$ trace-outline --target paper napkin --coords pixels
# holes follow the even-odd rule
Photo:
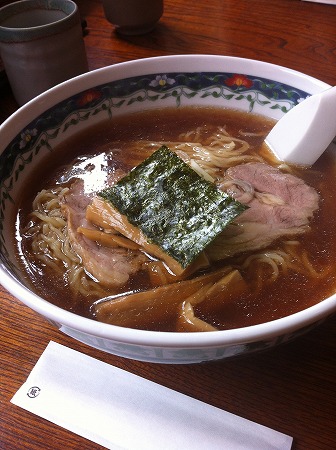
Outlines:
[[[291,448],[293,438],[172,390],[53,342],[50,342],[25,382],[12,399],[12,403],[109,449],[146,450],[215,450],[220,449],[231,450],[286,450]]]
[[[336,5],[336,0],[303,0],[306,1],[320,3],[335,5]]]

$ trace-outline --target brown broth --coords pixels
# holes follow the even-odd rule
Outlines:
[[[180,134],[198,126],[226,126],[227,131],[235,137],[242,130],[251,133],[262,133],[257,137],[243,137],[255,148],[259,147],[274,122],[256,115],[229,110],[191,107],[177,110],[157,110],[116,118],[93,127],[69,139],[61,145],[57,152],[51,154],[38,168],[22,191],[19,222],[24,226],[28,221],[32,202],[37,192],[53,185],[63,171],[80,155],[89,155],[111,151],[112,142],[117,142],[122,149],[127,149],[127,142],[138,140],[161,141],[177,141]],[[209,311],[202,303],[196,308],[197,316],[221,328],[233,328],[251,325],[279,318],[309,307],[335,292],[336,284],[333,273],[318,279],[308,278],[302,275],[289,272],[277,279],[274,283],[265,285],[258,296],[252,293],[236,296],[224,304],[220,311]],[[331,156],[324,155],[316,164],[312,170],[300,170],[300,176],[321,194],[320,208],[312,222],[312,231],[299,237],[307,251],[310,259],[318,270],[335,265],[336,258],[336,228],[329,225],[336,220],[336,203],[334,186],[335,174],[335,166]],[[34,290],[43,297],[63,308],[73,311],[83,316],[92,317],[91,309],[92,299],[80,298],[75,299],[58,275],[47,269],[42,273],[34,269],[36,262],[30,261],[34,270],[30,270],[24,255],[26,242],[22,242],[22,249],[18,248],[18,257]],[[148,280],[139,276],[125,290],[148,288]],[[163,322],[152,328],[160,330],[174,330],[174,325]],[[132,167],[121,154],[117,164],[128,170]]]

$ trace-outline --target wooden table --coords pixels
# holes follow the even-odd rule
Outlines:
[[[0,448],[8,450],[33,449],[70,449],[93,450],[101,447],[29,413],[10,403],[11,398],[25,380],[48,343],[52,340],[230,412],[293,436],[295,450],[330,450],[336,447],[336,316],[332,317],[317,328],[293,342],[263,353],[220,362],[188,366],[158,365],[128,360],[101,352],[81,344],[62,334],[0,287],[0,376],[1,384],[0,407]],[[230,55],[261,60],[286,66],[319,78],[332,85],[336,85],[336,6],[293,0],[165,0],[165,12],[156,29],[147,35],[122,38],[115,34],[112,26],[104,17],[101,2],[97,0],[77,0],[83,19],[87,20],[87,34],[85,40],[90,70],[124,61],[158,55],[197,53]],[[4,84],[0,88],[0,122],[18,108],[8,86]],[[7,2],[0,0],[0,6]]]

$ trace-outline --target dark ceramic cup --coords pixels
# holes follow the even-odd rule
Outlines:
[[[114,25],[118,33],[126,35],[135,35],[144,34],[152,30],[163,14],[163,0],[103,0],[103,4],[105,15],[108,21]]]
[[[23,0],[7,5],[0,9],[0,50],[5,69],[15,97],[20,106],[34,97],[61,82],[88,71],[88,66],[82,34],[81,21],[77,5],[71,0]]]

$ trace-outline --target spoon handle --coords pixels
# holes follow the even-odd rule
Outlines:
[[[311,96],[296,106],[280,119],[265,139],[266,143],[280,161],[284,161],[298,165],[311,166],[327,148],[336,135],[336,86],[319,93]]]

